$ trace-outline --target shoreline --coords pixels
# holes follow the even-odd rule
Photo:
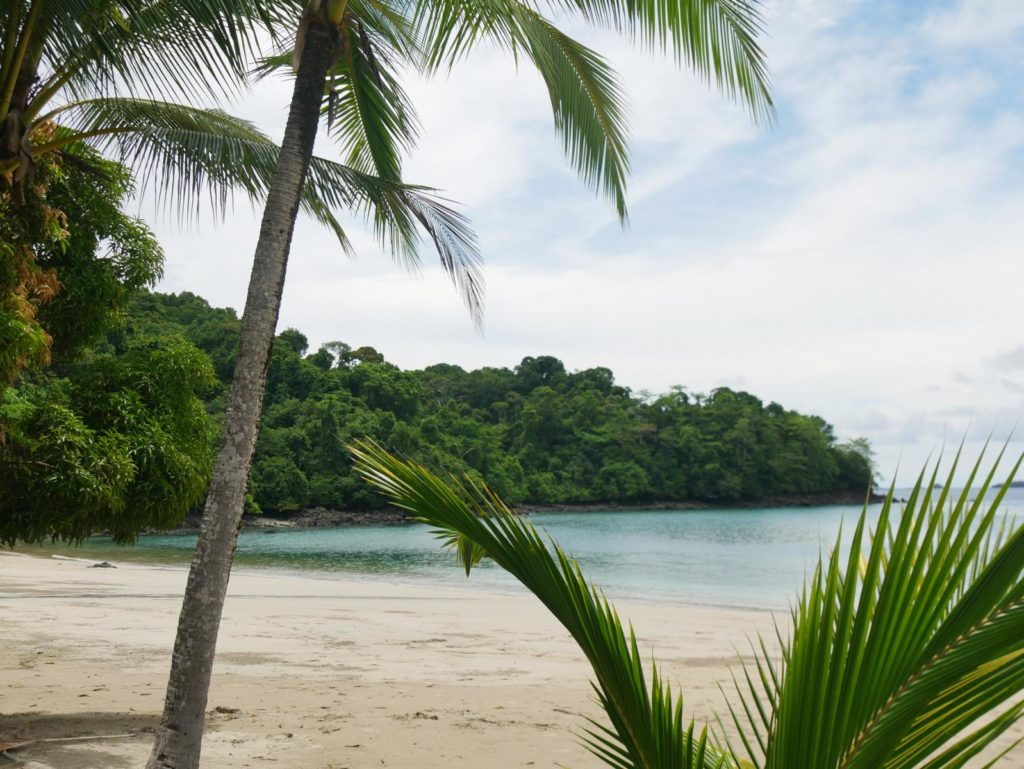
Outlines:
[[[395,572],[345,571],[275,565],[258,565],[238,561],[237,556],[232,567],[231,580],[237,576],[271,579],[293,579],[358,585],[366,587],[378,586],[388,589],[419,591],[435,588],[454,594],[463,592],[474,597],[499,599],[510,596],[531,599],[530,593],[511,577],[507,583],[483,582],[479,579],[461,578],[464,574],[460,568],[452,568],[461,577],[457,580],[418,578]],[[31,546],[33,550],[13,549],[0,549],[0,559],[6,556],[62,561],[79,564],[89,568],[121,568],[176,572],[187,574],[190,568],[191,550],[180,560],[122,558],[83,550],[81,555],[69,555],[64,552],[54,552],[43,546]],[[773,616],[785,614],[790,610],[785,606],[757,605],[685,599],[662,596],[628,595],[611,595],[608,599],[617,604],[685,609],[748,612]]]
[[[223,769],[325,769],[329,766],[382,766],[413,769],[564,764],[580,769],[599,766],[575,740],[571,731],[582,724],[579,714],[595,715],[589,685],[590,671],[574,643],[532,595],[449,586],[354,580],[322,580],[291,574],[259,574],[241,571],[232,576],[215,666],[204,760]],[[150,746],[146,730],[157,722],[186,570],[122,563],[115,569],[93,568],[86,562],[5,553],[0,559],[0,620],[9,631],[0,638],[0,671],[6,683],[0,719],[0,734],[13,740],[131,733],[119,740],[28,746],[17,755],[52,769],[128,769],[142,764]],[[635,623],[641,648],[654,652],[664,673],[686,693],[686,711],[705,716],[721,704],[721,691],[749,634],[760,632],[771,641],[771,615],[764,611],[617,601],[621,613]]]
[[[297,569],[279,566],[258,566],[236,563],[232,565],[231,578],[309,582],[316,583],[335,583],[342,588],[358,586],[360,592],[376,586],[387,592],[402,592],[411,597],[442,592],[450,598],[471,598],[475,600],[498,600],[510,597],[536,602],[540,606],[539,600],[517,582],[513,581],[507,585],[481,584],[470,579],[456,583],[445,581],[428,582],[391,573],[349,572]],[[187,577],[191,562],[116,560],[42,552],[21,552],[15,549],[0,549],[0,564],[8,557],[44,562],[51,561],[75,564],[91,569],[118,569],[176,573]],[[655,597],[628,596],[608,599],[616,605],[651,607],[677,610],[718,611],[770,616],[787,614],[789,610],[783,607],[757,606]],[[9,600],[10,596],[0,595],[0,601]]]
[[[819,507],[841,505],[862,506],[865,502],[865,495],[845,492],[836,493],[772,496],[754,500],[739,500],[723,503],[692,501],[658,500],[632,503],[614,502],[584,503],[524,504],[511,505],[513,512],[522,515],[568,512],[619,512],[729,510]],[[414,521],[406,512],[394,507],[385,507],[373,510],[337,510],[320,507],[314,507],[291,513],[270,513],[255,515],[243,514],[242,528],[272,531],[287,528],[328,528],[353,526],[404,525]],[[159,534],[193,533],[199,529],[201,515],[197,513],[186,518],[182,525],[169,529],[144,532]],[[883,501],[883,496],[872,493],[867,502],[874,504]]]
[[[579,769],[603,768],[576,740],[585,718],[605,718],[594,704],[590,669],[576,645],[534,597],[457,588],[311,579],[291,574],[240,573],[233,575],[223,618],[208,705],[203,764],[223,769],[336,769],[374,766],[389,769],[466,769],[563,765]],[[121,563],[116,569],[94,568],[89,562],[1,552],[0,575],[0,675],[5,683],[0,708],[0,739],[31,742],[10,754],[33,769],[138,769],[147,758],[161,707],[186,570]],[[684,715],[702,724],[725,712],[732,676],[748,658],[751,640],[761,634],[771,655],[780,653],[770,612],[615,601],[621,616],[634,627],[648,673],[653,655],[661,673],[683,697]],[[1008,748],[1024,735],[1024,724],[1018,724],[997,740],[994,751]],[[776,616],[787,636],[788,614]]]
[[[512,506],[515,512],[524,514],[558,512],[624,512],[708,510],[719,510],[725,512],[736,510],[823,507],[839,505],[863,505],[865,501],[864,494],[839,493],[771,496],[752,500],[737,500],[726,503],[695,501],[658,500],[639,503],[606,502],[602,503],[570,503],[539,505],[523,504]],[[868,501],[872,504],[882,502],[883,496],[872,493]]]

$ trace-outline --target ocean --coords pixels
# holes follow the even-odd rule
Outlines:
[[[831,549],[842,526],[850,534],[861,506],[826,506],[822,507],[664,511],[557,512],[531,515],[531,520],[577,559],[585,574],[611,598],[786,610],[820,556]],[[242,531],[239,540],[235,567],[248,570],[283,570],[326,579],[338,577],[438,585],[455,584],[501,591],[522,589],[495,564],[484,561],[468,580],[450,552],[441,549],[427,526],[412,525]],[[181,535],[145,535],[133,546],[121,547],[100,536],[74,548],[48,546],[42,550],[75,557],[183,565],[189,562],[196,537]],[[1024,489],[1014,488],[1001,505],[1009,515],[1024,516]],[[869,522],[876,522],[881,505],[869,506]]]

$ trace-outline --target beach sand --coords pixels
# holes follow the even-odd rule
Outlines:
[[[598,716],[589,685],[589,668],[566,633],[529,594],[491,593],[475,589],[314,578],[284,574],[241,572],[233,574],[218,646],[203,753],[205,766],[227,769],[246,767],[297,769],[570,766],[576,769],[599,766],[573,736],[582,724],[580,713]],[[82,742],[36,743],[12,755],[55,769],[117,769],[143,766],[160,712],[186,571],[120,563],[116,569],[91,568],[88,562],[1,553],[0,564],[0,740],[132,734],[136,736]],[[704,716],[724,700],[716,685],[730,682],[728,669],[754,632],[771,632],[771,616],[766,612],[646,603],[618,603],[621,614],[635,623],[643,650],[655,653],[666,674],[685,691],[687,709]]]
[[[245,571],[234,574],[223,620],[210,698],[202,765],[213,768],[329,769],[567,766],[577,769],[602,766],[576,740],[584,713],[600,718],[588,683],[590,671],[571,639],[532,596],[453,587],[305,577],[289,574]],[[116,569],[90,568],[90,563],[0,552],[0,740],[129,735],[81,742],[39,742],[14,752],[27,769],[142,769],[162,705],[172,643],[186,574],[184,569],[121,564]],[[769,612],[667,604],[617,602],[621,616],[634,622],[642,649],[655,655],[662,670],[684,693],[687,712],[705,718],[725,703],[718,684],[731,691],[731,672],[757,632],[773,637]],[[1024,734],[1018,726],[999,742],[1004,747]],[[1003,765],[1020,766],[1020,751]]]

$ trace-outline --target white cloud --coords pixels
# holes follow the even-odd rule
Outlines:
[[[994,356],[991,362],[998,370],[1011,372],[1015,371],[1024,370],[1024,344],[1011,350],[1001,352]]]
[[[952,7],[936,13],[924,22],[923,31],[927,37],[939,44],[956,47],[999,44],[1014,39],[1024,28],[1024,5],[1018,0],[963,0]]]
[[[419,114],[421,129],[419,146],[407,164],[406,174],[409,179],[443,189],[452,197],[473,208],[498,205],[505,199],[523,194],[530,179],[552,167],[561,168],[560,145],[553,135],[549,104],[542,80],[526,65],[517,70],[507,53],[487,47],[475,52],[448,75],[428,80],[412,78],[408,89]]]

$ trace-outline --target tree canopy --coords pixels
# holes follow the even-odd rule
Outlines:
[[[217,384],[208,356],[182,338],[134,338],[116,351],[100,352],[92,346],[122,324],[129,296],[158,279],[164,255],[146,225],[120,208],[132,189],[128,170],[91,152],[92,170],[54,161],[45,166],[46,199],[30,209],[32,216],[0,217],[0,235],[12,235],[0,253],[0,282],[16,288],[0,294],[0,328],[11,332],[0,340],[0,542],[36,541],[51,537],[73,541],[105,529],[121,542],[132,539],[145,527],[174,525],[203,497],[211,468],[212,425],[197,394]],[[0,194],[0,214],[12,200]]]
[[[642,397],[617,384],[611,370],[601,367],[572,372],[552,356],[526,357],[515,368],[483,368],[472,372],[443,362],[417,371],[401,370],[372,347],[331,342],[310,353],[306,335],[288,328],[277,336],[270,365],[263,419],[251,474],[250,509],[281,513],[308,507],[363,508],[381,504],[353,474],[344,449],[345,443],[365,436],[439,470],[483,478],[511,502],[536,504],[664,501],[738,502],[776,496],[867,492],[872,470],[864,442],[840,443],[827,422],[725,387],[701,395],[678,388],[658,397]],[[138,337],[174,333],[188,339],[209,355],[221,384],[207,397],[207,410],[221,420],[240,326],[233,310],[213,308],[196,294],[148,294],[133,299],[125,328],[110,337],[116,350]]]
[[[265,198],[278,160],[278,146],[252,124],[208,105],[247,89],[254,64],[283,33],[290,41],[304,4],[298,0],[194,0],[175,10],[156,0],[14,0],[0,4],[0,382],[9,384],[20,371],[49,364],[52,345],[81,346],[98,318],[70,318],[64,311],[71,303],[100,311],[116,287],[96,270],[105,262],[84,246],[86,240],[110,241],[117,248],[129,243],[149,249],[149,267],[158,269],[160,258],[144,224],[117,209],[135,183],[187,220],[201,209],[223,215],[235,192],[255,201]],[[474,237],[465,219],[426,187],[406,185],[353,162],[346,165],[315,157],[300,193],[299,207],[330,230],[348,254],[353,250],[337,214],[342,210],[372,219],[376,236],[404,259],[413,259],[425,234],[462,286],[478,286],[479,257]],[[99,292],[92,304],[80,303],[67,296],[72,283],[78,290]],[[148,283],[151,276],[122,274],[114,281],[123,287]],[[61,252],[76,238],[74,253],[84,255],[72,264],[61,259]],[[107,187],[109,195],[77,194],[73,186]],[[386,27],[393,26],[395,11],[388,10],[379,21]]]
[[[105,530],[118,542],[132,541],[144,527],[173,527],[204,496],[212,465],[211,424],[196,393],[214,384],[213,372],[208,358],[182,339],[134,345],[121,356],[99,355],[86,365],[72,366],[64,378],[49,374],[35,377],[10,390],[0,410],[0,418],[8,428],[0,449],[0,542],[35,541],[51,538],[74,541]]]

